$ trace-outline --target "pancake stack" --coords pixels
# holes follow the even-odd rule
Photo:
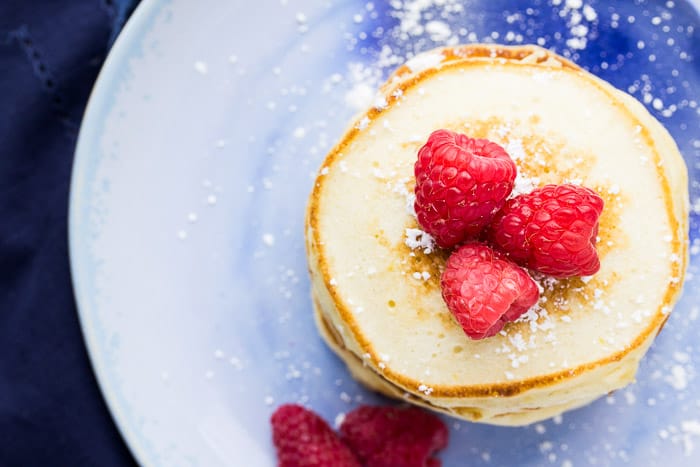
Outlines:
[[[500,425],[523,425],[544,419],[588,403],[633,381],[640,361],[668,317],[681,291],[687,260],[688,202],[686,165],[670,135],[635,99],[551,52],[534,46],[518,47],[471,45],[438,49],[419,55],[397,70],[381,88],[380,104],[361,113],[323,162],[309,200],[306,221],[306,242],[316,323],[320,333],[358,381],[386,395],[467,420]],[[477,138],[488,138],[504,147],[519,167],[516,190],[523,191],[549,183],[576,183],[596,190],[605,201],[597,245],[602,268],[594,276],[563,279],[535,276],[542,290],[539,303],[497,335],[483,340],[469,340],[441,298],[440,276],[449,252],[435,247],[421,230],[412,211],[416,153],[431,132],[442,127]]]

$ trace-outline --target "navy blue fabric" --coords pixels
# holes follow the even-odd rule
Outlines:
[[[0,466],[131,466],[135,463],[114,425],[94,378],[80,331],[71,284],[67,246],[67,213],[71,169],[79,124],[92,86],[110,46],[135,4],[136,0],[39,0],[5,0],[0,2],[0,425]]]

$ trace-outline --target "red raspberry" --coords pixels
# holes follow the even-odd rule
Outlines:
[[[362,406],[347,414],[340,428],[341,436],[354,451],[365,467],[437,467],[441,465],[439,459],[431,457],[435,452],[446,447],[448,440],[448,431],[444,423],[436,416],[416,407],[390,407]]]
[[[273,441],[277,451],[278,467],[325,467],[330,466],[353,467],[360,467],[360,463],[340,438],[322,418],[301,406],[292,404],[287,404],[279,407],[271,417],[271,421],[273,432]]]
[[[492,336],[499,332],[507,322],[514,321],[538,301],[539,295],[538,287],[526,271],[509,260],[505,256],[485,245],[477,243],[468,243],[455,250],[448,259],[441,279],[442,295],[448,307],[469,337],[473,339],[480,339]]]
[[[529,194],[520,195],[509,200],[495,218],[487,233],[488,239],[516,262],[531,269],[559,278],[574,276],[587,276],[595,273],[601,268],[596,249],[599,217],[603,209],[604,203],[601,197],[591,189],[575,185],[547,185],[537,189]]]
[[[444,248],[450,248],[468,239],[476,237],[502,206],[513,188],[517,167],[502,147],[485,139],[475,139],[447,130],[438,130],[433,132],[418,153],[418,158],[414,168],[416,180],[415,193],[415,209],[418,221],[424,230],[435,238],[437,244]]]

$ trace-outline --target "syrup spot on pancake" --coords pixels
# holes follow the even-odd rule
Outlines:
[[[425,254],[423,250],[419,249],[412,250],[402,242],[403,248],[403,257],[408,256],[408,262],[409,270],[414,271],[426,271],[431,275],[428,279],[419,281],[423,287],[429,290],[440,289],[440,278],[444,269],[445,263],[449,255],[449,251],[443,249],[437,248],[429,254]]]
[[[374,237],[378,242],[381,245],[386,248],[390,248],[391,247],[391,243],[386,234],[384,230],[378,228],[375,233]]]
[[[392,251],[392,257],[396,259],[394,265],[396,270],[401,271],[406,279],[410,278],[412,293],[411,300],[420,306],[415,306],[416,317],[423,320],[438,318],[441,322],[445,330],[450,329],[457,325],[445,305],[436,308],[435,303],[442,304],[440,279],[450,252],[437,247],[428,255],[421,248],[412,249],[406,245],[402,237],[390,247]],[[405,228],[419,228],[415,218],[411,217]],[[417,272],[428,273],[427,279],[416,280],[412,276]]]
[[[554,279],[547,276],[533,275],[542,288],[539,303],[534,307],[535,313],[534,318],[523,320],[526,316],[515,322],[507,324],[504,329],[509,336],[521,334],[523,342],[528,342],[531,337],[542,331],[546,333],[552,330],[552,334],[548,334],[544,341],[550,340],[556,344],[556,327],[565,322],[576,321],[577,315],[585,314],[587,319],[594,319],[597,313],[609,314],[614,312],[614,304],[607,301],[607,293],[614,284],[620,281],[620,277],[614,272],[604,275],[600,273],[588,278],[574,277],[563,279]],[[599,342],[603,345],[608,345],[608,342]]]
[[[556,313],[569,312],[578,305],[584,304],[586,285],[580,277],[571,277],[573,278],[561,279],[552,282],[550,286],[546,288],[542,295],[539,306],[545,309],[550,313]]]
[[[618,227],[618,222],[625,204],[625,195],[617,192],[609,187],[598,186],[593,187],[604,200],[604,208],[599,221],[600,225],[596,247],[601,262],[607,254],[614,249],[623,247],[627,244],[628,240],[624,234]]]
[[[420,141],[407,141],[402,143],[401,142],[400,147],[404,149],[410,149],[412,153],[418,154],[417,153],[420,148],[421,148],[424,143]],[[445,128],[447,127],[442,127]]]

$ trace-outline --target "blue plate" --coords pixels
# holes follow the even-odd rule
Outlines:
[[[524,428],[499,428],[449,420],[452,442],[442,456],[445,465],[656,465],[695,466],[700,464],[700,383],[695,362],[700,358],[699,304],[700,122],[698,103],[700,84],[700,18],[688,1],[609,1],[571,0],[533,1],[449,0],[357,1],[259,0],[255,2],[143,1],[115,45],[96,84],[82,127],[76,155],[70,207],[70,246],[75,287],[84,334],[99,382],[119,428],[140,463],[150,466],[274,465],[268,418],[276,406],[287,401],[308,404],[330,421],[361,403],[389,403],[359,387],[317,336],[312,320],[303,241],[303,213],[316,168],[357,109],[365,105],[382,79],[408,56],[435,46],[465,42],[537,43],[559,52],[639,99],[671,131],[689,165],[691,182],[691,267],[683,298],[641,366],[636,384],[562,417]]]

